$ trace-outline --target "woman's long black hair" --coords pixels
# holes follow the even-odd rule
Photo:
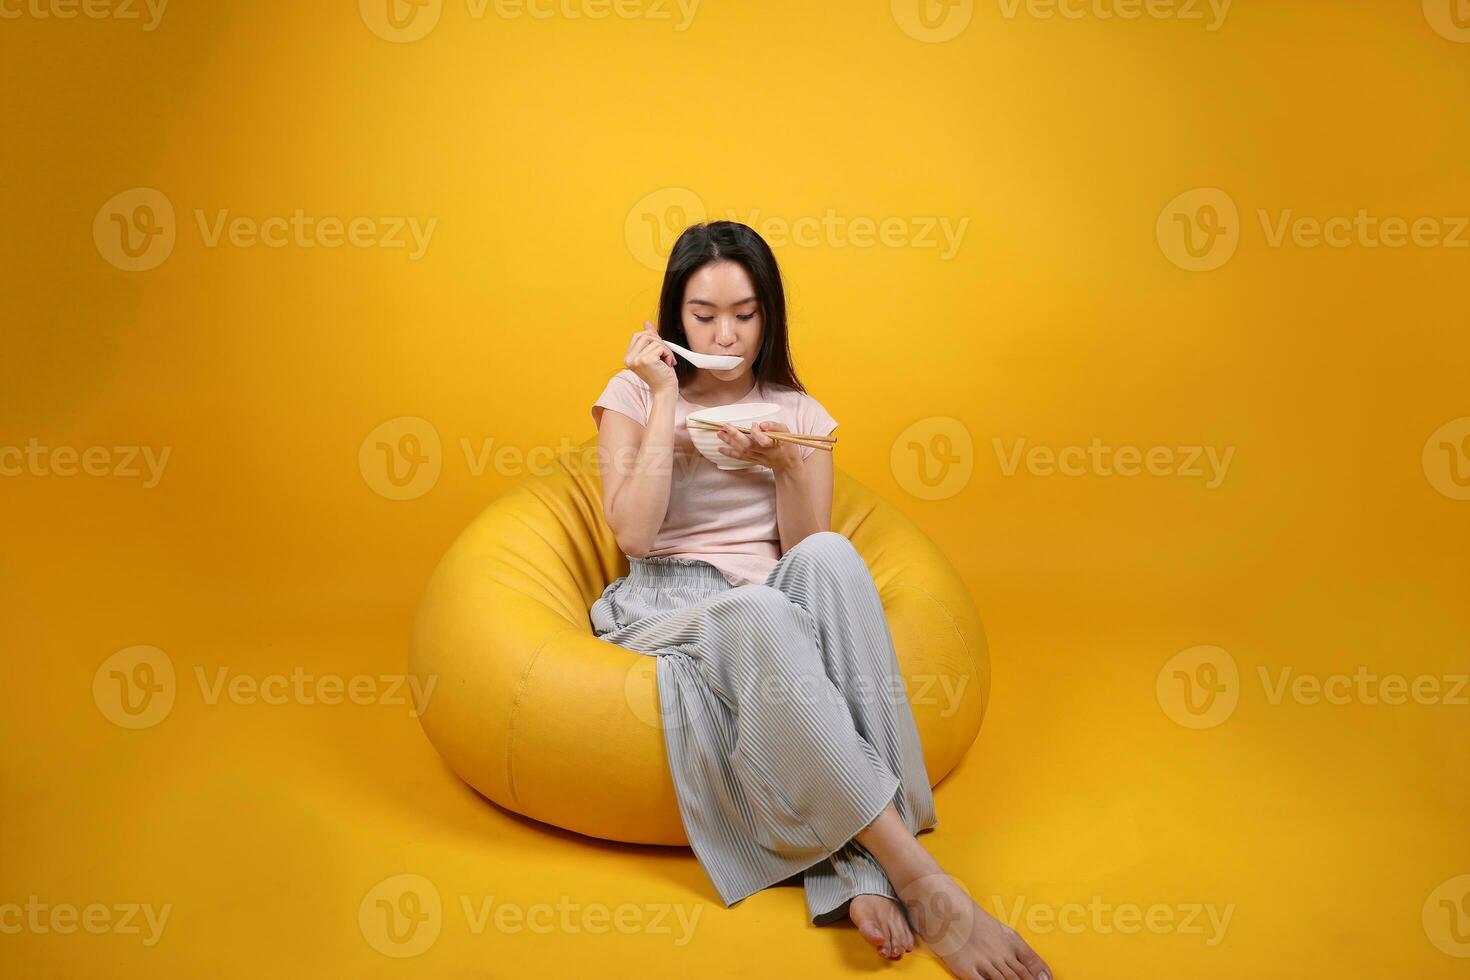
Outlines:
[[[660,337],[692,349],[683,326],[682,312],[687,282],[693,273],[709,263],[722,260],[734,261],[744,267],[754,285],[763,325],[761,346],[752,368],[757,384],[764,387],[782,386],[804,392],[805,388],[797,378],[789,349],[786,302],[780,272],[773,253],[763,238],[746,224],[730,221],[715,221],[691,225],[679,237],[672,250],[665,273],[659,305],[658,328]],[[676,374],[681,389],[697,369],[681,357],[677,359]]]

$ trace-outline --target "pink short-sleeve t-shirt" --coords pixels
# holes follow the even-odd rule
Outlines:
[[[681,393],[676,404],[674,425],[675,455],[668,510],[649,556],[703,560],[717,568],[733,586],[764,582],[780,556],[780,540],[776,514],[775,474],[770,468],[758,465],[736,470],[721,470],[694,447],[686,423],[687,415],[704,407],[688,401]],[[782,406],[784,424],[792,431],[829,436],[838,423],[814,397],[790,388],[757,386],[733,404],[765,401]],[[626,368],[613,375],[591,408],[594,425],[600,425],[603,409],[612,409],[646,426],[652,406],[652,390],[634,371]],[[803,459],[818,450],[798,446]]]

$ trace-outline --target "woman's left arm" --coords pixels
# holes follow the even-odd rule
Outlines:
[[[802,458],[801,447],[791,442],[775,440],[756,432],[748,436],[727,425],[719,435],[726,444],[719,451],[732,457],[746,459],[770,467],[775,475],[777,518],[782,555],[810,534],[831,529],[834,466],[831,452],[815,451]],[[791,431],[780,422],[764,422],[757,425],[760,430]]]

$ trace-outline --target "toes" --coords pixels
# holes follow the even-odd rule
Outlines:
[[[915,943],[915,938],[901,909],[895,904],[892,909],[892,928],[891,933],[894,944],[900,956],[904,953],[913,951]]]
[[[880,926],[883,939],[879,949],[880,954],[891,960],[897,960],[902,954],[901,946],[897,940],[892,917],[885,911],[880,916]]]
[[[874,947],[880,955],[889,960],[897,960],[915,948],[915,939],[901,908],[895,900],[874,900],[866,896],[860,896],[863,900],[850,906],[849,915],[864,939]]]
[[[890,931],[890,940],[899,957],[906,952],[913,951],[913,937],[906,925],[901,918],[896,918]]]
[[[865,918],[859,926],[859,931],[865,940],[876,947],[883,945],[886,941],[885,933],[879,924],[874,920]]]
[[[1012,972],[1021,980],[1038,980],[1037,976],[1019,959],[1011,959],[1007,965]]]
[[[1052,980],[1049,969],[1044,961],[1032,950],[1024,942],[1020,942],[1017,957],[1018,961],[1029,973],[1034,980]]]

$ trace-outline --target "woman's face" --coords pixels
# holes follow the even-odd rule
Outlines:
[[[681,315],[684,329],[691,349],[699,353],[742,356],[744,360],[737,368],[725,370],[708,369],[710,374],[722,380],[736,380],[752,371],[756,356],[760,350],[763,328],[763,317],[750,276],[739,262],[721,260],[704,265],[693,273],[687,281]]]

